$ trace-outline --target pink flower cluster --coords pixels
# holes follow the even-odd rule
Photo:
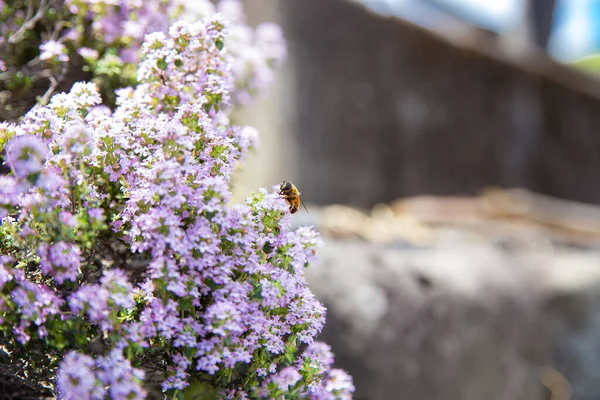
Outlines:
[[[286,55],[285,41],[280,27],[272,23],[264,23],[253,29],[246,24],[243,3],[239,0],[221,0],[215,5],[209,0],[67,0],[68,9],[76,16],[90,22],[95,44],[91,44],[74,31],[68,33],[65,39],[74,43],[80,55],[91,65],[101,65],[104,71],[109,66],[115,67],[115,71],[129,71],[124,65],[138,62],[142,45],[147,34],[158,32],[166,33],[171,23],[182,19],[188,22],[194,22],[218,12],[222,14],[228,23],[227,50],[232,56],[232,77],[235,87],[233,102],[237,104],[248,104],[257,95],[263,92],[273,82],[275,69],[282,63]],[[117,55],[110,49],[119,51]],[[48,50],[42,49],[45,55]]]
[[[256,141],[254,129],[232,125],[231,114],[238,94],[250,89],[239,87],[236,75],[236,52],[229,52],[231,29],[221,13],[195,23],[177,22],[165,33],[146,34],[138,71],[138,87],[119,90],[114,112],[103,106],[95,85],[78,82],[69,93],[55,95],[48,105],[31,110],[19,124],[0,123],[0,149],[12,173],[0,177],[0,331],[13,340],[7,345],[17,359],[27,359],[42,342],[47,351],[42,361],[22,364],[29,377],[58,366],[58,376],[50,378],[60,398],[145,398],[145,376],[162,378],[162,390],[173,396],[196,381],[205,382],[227,398],[284,398],[349,399],[354,389],[349,375],[332,367],[333,357],[327,346],[314,341],[324,325],[325,310],[309,290],[303,275],[321,241],[312,228],[290,229],[288,205],[274,191],[260,190],[241,205],[229,206],[232,170]],[[263,42],[279,41],[276,29],[269,28]],[[272,51],[274,60],[282,57],[282,49]]]

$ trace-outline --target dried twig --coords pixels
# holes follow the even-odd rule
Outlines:
[[[68,64],[64,63],[62,67],[61,72],[57,78],[51,75],[47,77],[50,81],[50,86],[34,107],[36,109],[43,105],[47,104],[50,98],[58,86],[58,85],[64,78],[66,74],[68,68]]]
[[[570,400],[572,396],[572,389],[570,384],[568,380],[557,370],[552,366],[548,365],[543,369],[541,378],[540,379],[542,383],[551,393],[550,400]]]
[[[34,27],[37,22],[42,19],[48,8],[49,4],[47,0],[41,0],[40,5],[35,15],[32,16],[33,12],[33,5],[29,3],[27,14],[25,21],[21,27],[7,39],[10,44],[15,44],[21,41],[27,31]]]
[[[47,104],[48,101],[50,97],[54,92],[56,88],[58,85],[58,81],[54,76],[50,76],[49,79],[51,83],[50,87],[47,90],[38,103],[35,107],[36,108],[40,107],[39,106]]]

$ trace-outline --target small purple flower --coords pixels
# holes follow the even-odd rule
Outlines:
[[[41,139],[33,135],[20,135],[10,140],[6,147],[6,162],[13,170],[17,177],[25,177],[30,174],[41,171],[44,165],[46,158],[49,154],[49,148]]]
[[[283,369],[272,378],[273,382],[275,382],[280,389],[287,391],[288,387],[292,386],[301,379],[301,375],[295,367],[287,367]]]
[[[91,49],[86,47],[82,47],[77,50],[78,53],[85,59],[93,60],[97,60],[99,55],[98,51],[94,49]]]
[[[332,365],[334,361],[334,357],[330,346],[322,342],[314,342],[313,344],[307,347],[303,354],[304,357],[308,357],[314,360],[319,362],[324,368],[328,368]]]
[[[63,359],[59,366],[59,371],[57,377],[57,384],[58,398],[66,400],[91,399],[102,399],[105,395],[105,389],[98,383],[94,372],[95,366],[94,360],[90,357],[76,352],[69,352]]]
[[[10,271],[13,260],[10,256],[7,256],[3,255],[1,256],[0,257],[0,290],[7,282],[12,281],[13,277]]]
[[[110,117],[112,113],[111,109],[104,105],[99,105],[92,107],[89,112],[85,119],[90,124],[98,121],[99,120],[103,120],[100,118],[105,117]]]
[[[55,279],[57,283],[61,284],[66,280],[75,281],[80,273],[81,250],[75,245],[61,241],[51,245],[43,242],[38,248],[38,254],[41,258],[40,263],[40,268],[45,275],[50,275]]]
[[[70,153],[77,155],[84,155],[83,153],[87,151],[91,152],[92,147],[91,143],[92,139],[91,135],[86,126],[77,122],[76,124],[71,124],[66,128],[64,133],[61,138],[61,146],[64,151]]]
[[[344,371],[340,369],[332,369],[329,373],[328,378],[325,383],[325,389],[327,392],[336,394],[338,399],[343,400],[352,399],[352,394],[355,390],[353,383],[352,377]]]
[[[104,222],[105,218],[104,215],[104,210],[101,208],[91,208],[89,209],[88,210],[88,214],[93,222]]]
[[[79,40],[80,36],[80,33],[75,29],[68,29],[63,37],[71,41],[75,41]]]
[[[108,388],[108,395],[113,399],[146,399],[146,393],[141,384],[144,378],[144,372],[139,369],[133,368],[130,361],[123,356],[122,350],[115,348],[107,356],[97,358],[96,363],[99,368],[97,376],[104,386]]]
[[[60,62],[68,62],[69,58],[66,52],[66,48],[63,44],[58,42],[54,40],[50,40],[40,45],[40,49],[41,53],[39,57],[42,60],[48,60],[52,59],[56,57]]]
[[[113,269],[109,270],[105,270],[101,279],[101,285],[110,293],[109,297],[117,307],[131,308],[134,304],[133,295],[133,288],[126,274],[122,271],[118,269]]]
[[[19,182],[15,177],[9,176],[0,176],[0,220],[8,215],[8,207],[16,205],[18,201],[18,197],[21,192],[25,189],[27,183]]]
[[[278,25],[270,22],[266,22],[259,25],[256,29],[256,40],[257,44],[267,58],[278,64],[282,62],[286,57],[287,53],[285,41],[281,27]]]
[[[73,84],[73,85],[69,93],[69,100],[72,104],[78,108],[90,108],[99,105],[103,102],[98,89],[95,84],[90,82],[77,82]],[[90,133],[85,132],[84,136],[88,137]]]
[[[19,323],[13,326],[13,333],[15,337],[18,342],[24,345],[30,341],[31,337],[27,331],[27,328],[31,325],[30,321],[26,319],[22,319]]]
[[[257,148],[259,141],[258,131],[254,128],[249,126],[243,126],[239,131],[238,135],[238,139],[240,146],[245,149],[250,148]]]
[[[12,299],[19,308],[19,312],[21,320],[19,325],[13,328],[16,335],[20,337],[21,342],[24,343],[29,340],[29,336],[25,330],[32,321],[38,328],[38,337],[44,337],[47,333],[44,326],[49,316],[60,314],[60,308],[65,301],[60,298],[51,290],[46,286],[42,284],[37,284],[24,279],[23,274],[18,274],[19,270],[13,270],[13,275],[18,286],[10,293]]]
[[[67,211],[61,211],[59,215],[59,218],[61,222],[62,223],[66,226],[71,228],[75,226],[75,219],[72,213],[71,213]]]
[[[273,308],[281,306],[280,298],[282,295],[280,290],[275,283],[271,281],[263,278],[260,282],[261,286],[261,291],[262,303],[264,306]]]
[[[108,291],[99,285],[87,285],[80,287],[77,291],[70,295],[68,303],[72,312],[78,314],[85,312],[91,323],[100,325],[106,322],[110,311],[107,303],[109,295]]]
[[[240,1],[236,0],[221,0],[217,6],[217,12],[222,13],[228,21],[239,22],[243,22],[245,18],[243,7],[243,5]]]
[[[243,331],[241,310],[233,303],[228,301],[219,301],[208,307],[205,314],[205,319],[208,321],[207,325],[207,329],[214,334],[225,336],[231,333],[242,333]]]

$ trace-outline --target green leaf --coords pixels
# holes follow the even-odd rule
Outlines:
[[[167,63],[165,59],[164,58],[160,58],[162,59],[157,60],[157,67],[163,71],[167,69]]]

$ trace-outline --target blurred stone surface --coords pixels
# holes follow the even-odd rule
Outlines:
[[[319,261],[305,273],[314,292],[328,307],[327,323],[321,338],[332,345],[338,366],[347,369],[355,379],[357,400],[402,399],[453,400],[546,400],[550,399],[597,400],[600,396],[600,243],[597,233],[588,229],[596,212],[585,205],[565,202],[522,191],[494,191],[475,198],[450,198],[420,197],[397,202],[388,209],[381,205],[369,213],[337,206],[321,208],[310,206],[311,214],[297,214],[296,225],[315,224],[324,234],[325,246],[319,250]],[[391,228],[410,216],[412,223],[404,225],[404,233]],[[587,224],[578,224],[584,214],[590,217]]]
[[[544,369],[551,365],[563,374],[573,387],[575,399],[590,400],[599,398],[598,372],[600,368],[600,255],[544,254],[525,252],[508,253],[487,245],[429,249],[401,249],[388,246],[375,246],[352,239],[329,241],[320,253],[321,262],[307,270],[307,276],[314,292],[328,306],[328,322],[321,338],[332,345],[339,366],[353,374],[358,391],[355,399],[524,400],[546,399],[541,381]]]

